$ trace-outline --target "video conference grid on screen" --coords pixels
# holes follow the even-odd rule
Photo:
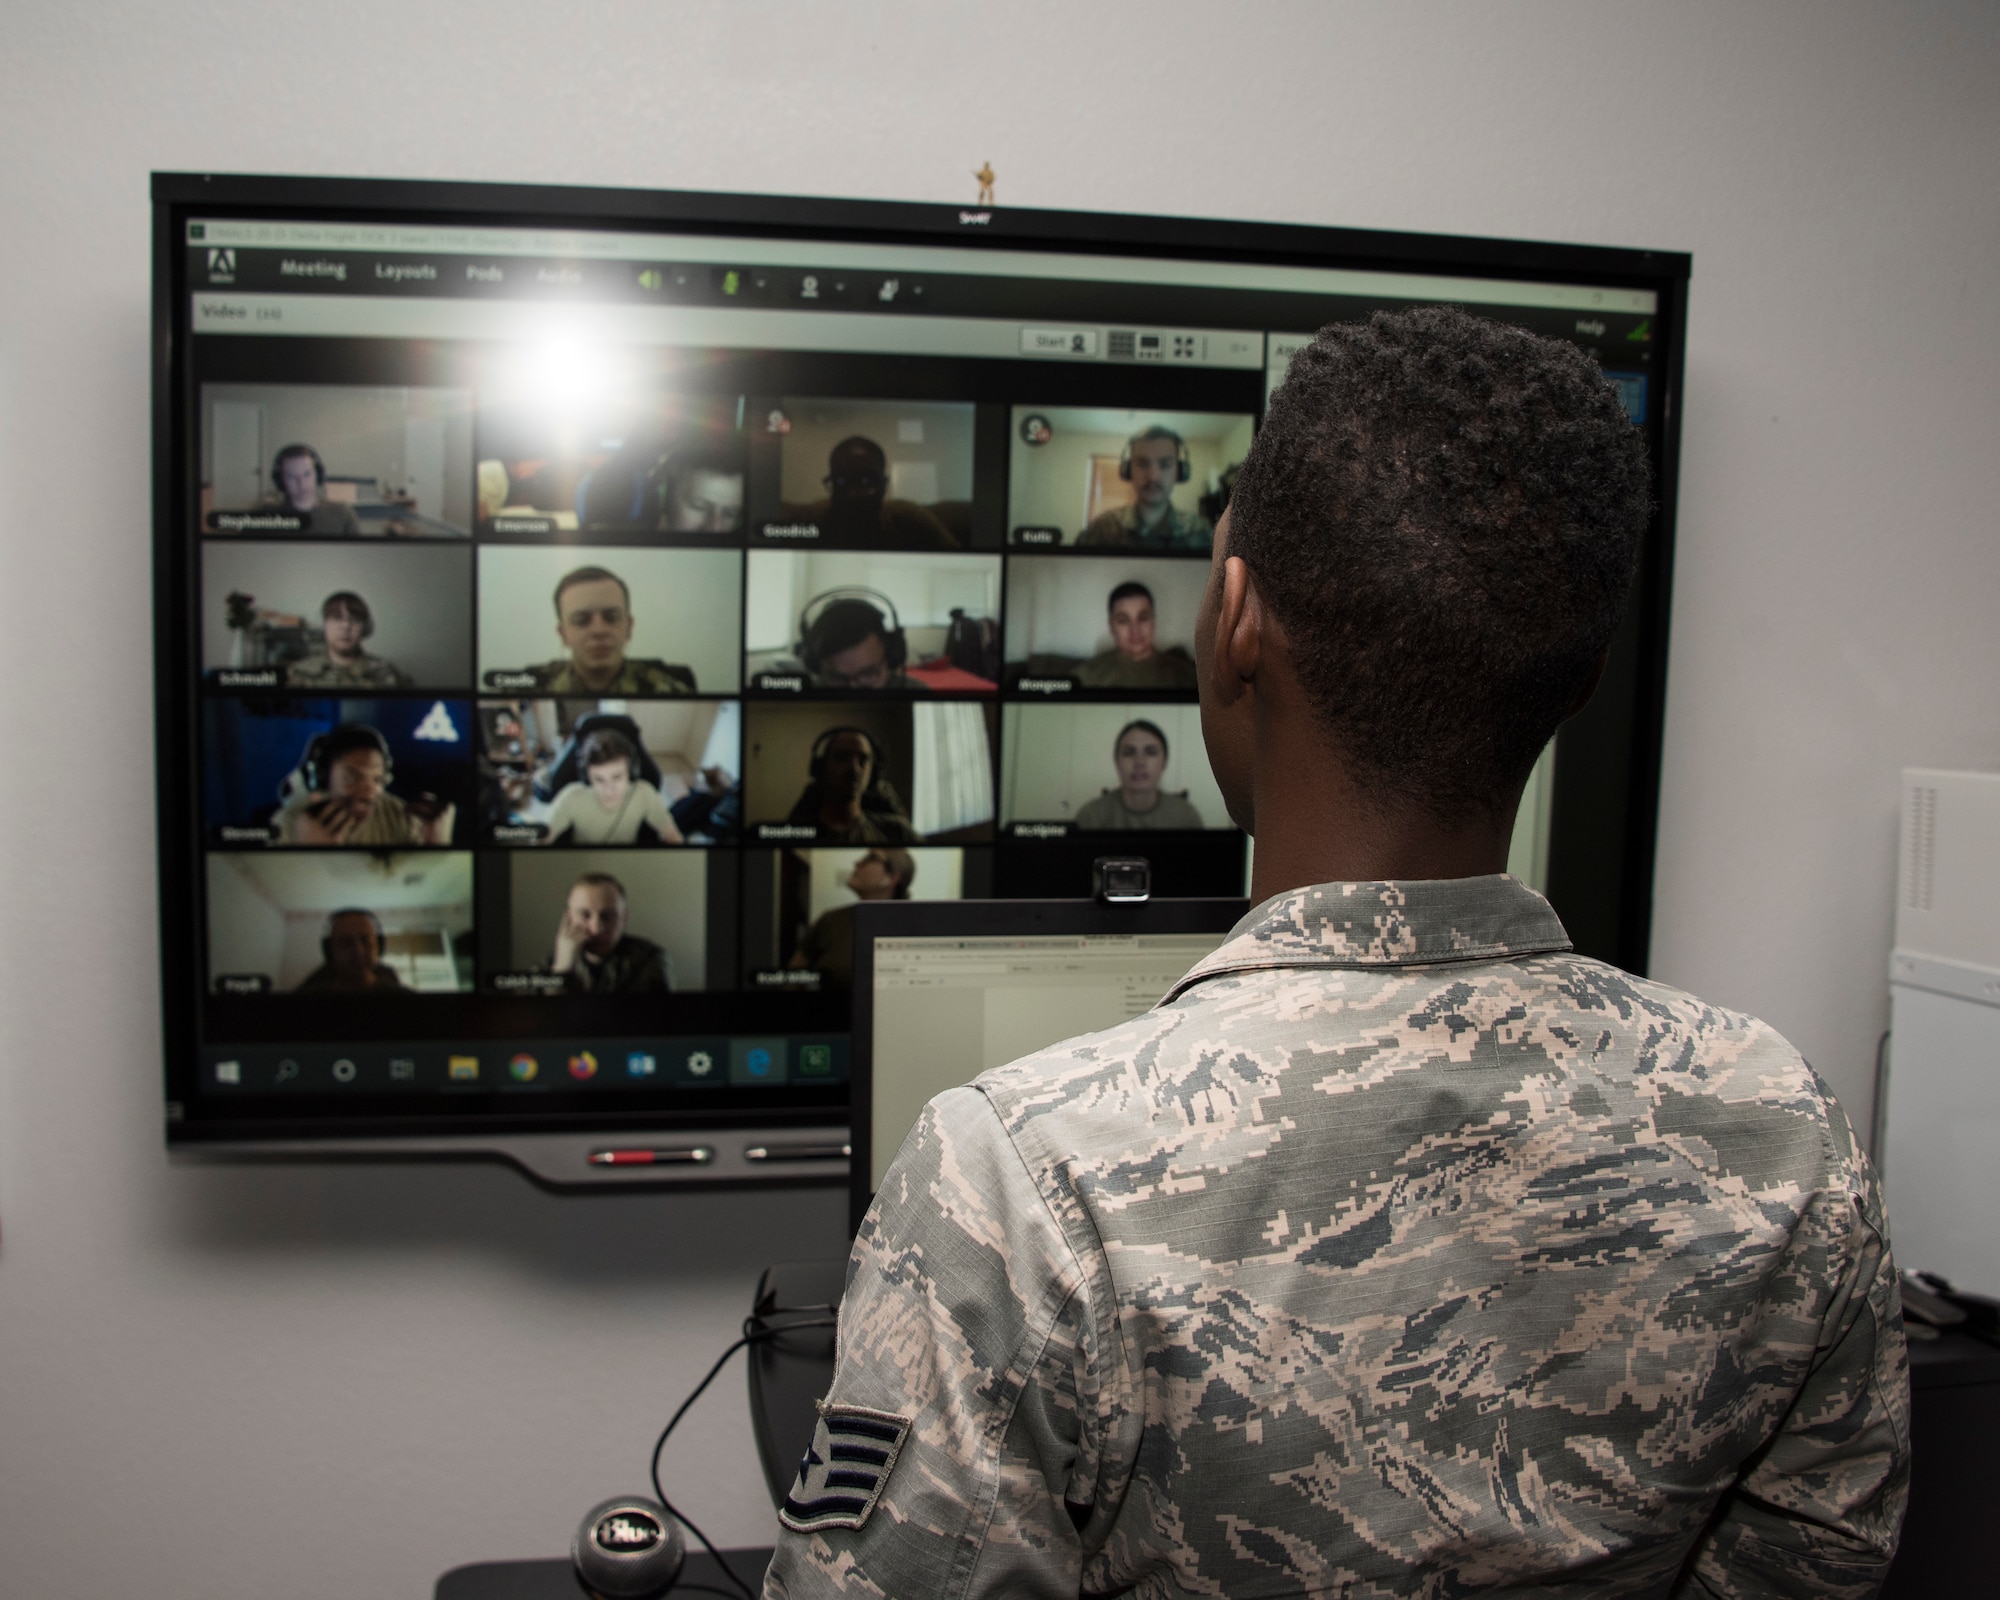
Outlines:
[[[1086,893],[1095,854],[1145,852],[1165,893],[1240,894],[1245,854],[1205,760],[1195,702],[1194,626],[1214,534],[1276,368],[1075,370],[1051,359],[959,362],[770,350],[613,350],[594,371],[498,345],[407,340],[347,356],[242,338],[196,340],[198,763],[209,1037],[282,1037],[288,1005],[302,1028],[359,1040],[533,1033],[538,1005],[570,1030],[599,1015],[605,1034],[698,1035],[665,1071],[640,1050],[622,1074],[572,1066],[567,1085],[762,1086],[839,1076],[844,1052],[746,1046],[772,1002],[800,1000],[789,1031],[840,1030],[860,901]],[[438,1057],[418,1078],[468,1083],[462,1059]],[[506,999],[505,1024],[463,1006]],[[675,1021],[701,996],[738,997]]]
[[[344,995],[356,1001],[484,992],[532,999],[845,987],[852,970],[852,907],[863,900],[993,894],[996,841],[1027,850],[1075,834],[1227,830],[1193,717],[1192,625],[1229,471],[1248,444],[1252,415],[1015,406],[1004,518],[974,519],[975,405],[885,398],[627,397],[557,429],[516,396],[485,411],[470,389],[215,382],[202,391],[201,766],[209,991],[220,998]],[[715,951],[709,897],[737,896],[738,948]],[[275,443],[260,479],[244,452]]]

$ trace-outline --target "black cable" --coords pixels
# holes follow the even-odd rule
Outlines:
[[[823,1317],[776,1327],[758,1327],[755,1315],[744,1320],[742,1335],[720,1355],[697,1386],[678,1407],[658,1437],[651,1453],[650,1480],[662,1508],[692,1532],[716,1563],[726,1578],[746,1600],[760,1600],[738,1576],[708,1536],[668,1499],[660,1483],[660,1462],[666,1441],[686,1413],[740,1348],[790,1333],[838,1326],[831,1306],[814,1306],[795,1309],[829,1312]]]

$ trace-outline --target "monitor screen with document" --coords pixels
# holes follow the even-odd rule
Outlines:
[[[856,1227],[897,1150],[930,1099],[991,1069],[1070,1038],[1110,1027],[1151,1010],[1179,978],[1220,945],[1249,908],[1243,899],[1212,899],[1106,905],[1091,901],[993,901],[868,907],[856,917],[856,986],[850,1227]]]

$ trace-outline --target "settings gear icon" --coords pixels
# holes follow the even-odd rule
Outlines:
[[[689,1074],[699,1077],[705,1077],[713,1068],[714,1064],[712,1056],[706,1051],[694,1051],[687,1057],[686,1066]]]

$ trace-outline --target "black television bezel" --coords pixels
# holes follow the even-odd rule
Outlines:
[[[198,852],[187,851],[196,755],[195,686],[178,659],[192,605],[173,555],[175,510],[186,497],[188,409],[174,404],[184,373],[189,297],[183,242],[190,217],[593,229],[1140,256],[1562,283],[1654,291],[1657,402],[1647,420],[1655,453],[1656,509],[1612,662],[1595,703],[1565,728],[1562,747],[1588,759],[1556,764],[1548,893],[1581,949],[1640,974],[1647,968],[1662,743],[1690,255],[1682,252],[1206,219],[793,196],[431,181],[154,172],[152,350],[154,643],[163,1042],[168,1144],[180,1146],[276,1141],[337,1152],[376,1141],[408,1153],[442,1154],[502,1137],[697,1128],[703,1119],[687,1112],[621,1112],[613,1103],[586,1113],[331,1115],[278,1116],[196,1095],[196,1006],[202,954],[185,934],[197,905]],[[830,1128],[846,1122],[845,1107],[714,1114],[719,1122],[768,1130]]]

